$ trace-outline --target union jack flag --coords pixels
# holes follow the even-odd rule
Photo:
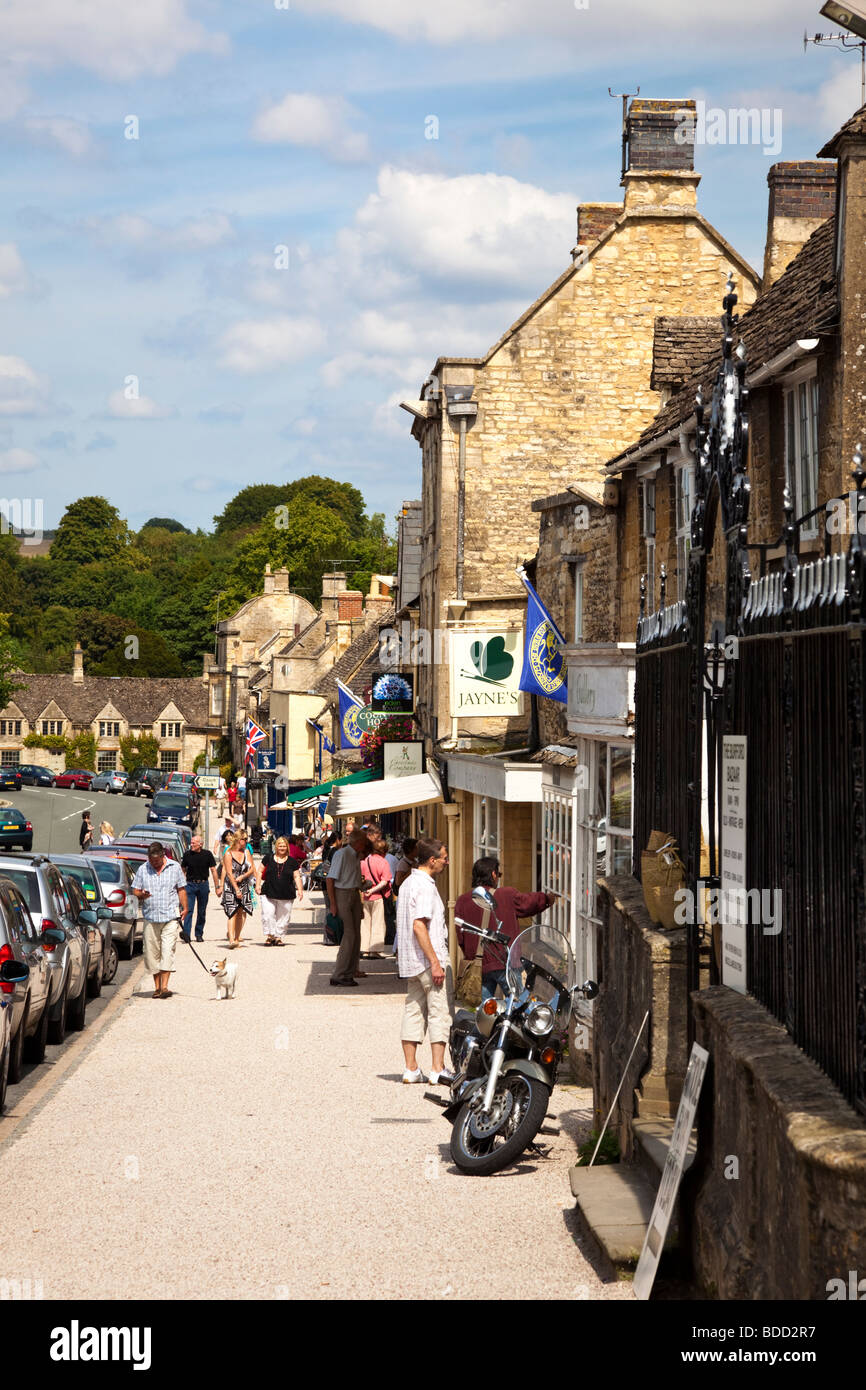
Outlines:
[[[254,761],[255,752],[259,745],[267,739],[266,732],[251,719],[248,719],[246,723],[246,743],[245,762],[248,764]]]

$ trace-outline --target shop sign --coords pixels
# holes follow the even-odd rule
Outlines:
[[[467,630],[450,632],[450,712],[452,719],[510,717],[523,714],[523,698],[519,685],[523,661],[523,630]]]

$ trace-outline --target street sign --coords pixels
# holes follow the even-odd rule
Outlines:
[[[196,778],[198,789],[202,791],[217,791],[219,784],[219,774],[199,774]]]
[[[276,771],[276,751],[259,751],[257,754],[257,768],[259,772],[266,771]]]

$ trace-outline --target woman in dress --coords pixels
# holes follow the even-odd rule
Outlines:
[[[289,928],[294,901],[303,902],[303,884],[297,861],[289,853],[290,846],[286,837],[282,836],[276,840],[272,852],[263,857],[260,868],[261,875],[260,886],[262,910],[262,930],[266,936],[265,945],[282,947]]]
[[[361,929],[361,959],[381,958],[386,942],[385,898],[390,896],[392,877],[391,869],[385,857],[386,843],[380,835],[371,840],[371,853],[361,861],[363,915]]]
[[[230,838],[228,847],[222,856],[221,877],[222,905],[228,919],[228,949],[235,949],[240,943],[240,938],[246,916],[251,915],[253,910],[252,890],[255,882],[255,867],[246,843],[246,835],[242,832],[236,832]]]
[[[104,845],[112,843],[115,838],[115,832],[113,827],[107,820],[103,820],[100,825],[100,844]]]

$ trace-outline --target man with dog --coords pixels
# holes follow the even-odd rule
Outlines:
[[[186,915],[188,908],[185,874],[177,861],[167,858],[161,841],[154,841],[148,848],[147,862],[141,865],[133,881],[133,893],[142,903],[142,910],[145,921],[143,943],[145,968],[154,978],[154,999],[165,999],[173,996],[168,986],[173,967],[181,917]]]

